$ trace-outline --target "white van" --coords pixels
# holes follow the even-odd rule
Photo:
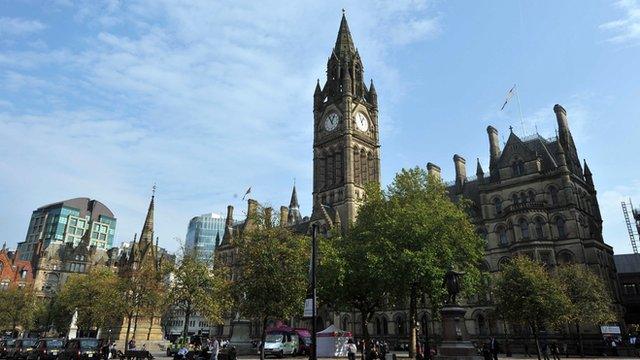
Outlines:
[[[264,346],[264,350],[265,356],[272,355],[280,358],[286,355],[296,356],[299,348],[299,338],[298,333],[286,331],[273,331],[268,333],[267,333]]]

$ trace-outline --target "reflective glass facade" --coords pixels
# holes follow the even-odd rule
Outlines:
[[[214,213],[193,217],[189,223],[186,239],[186,249],[195,251],[200,259],[207,261],[212,261],[215,248],[216,237],[219,235],[221,239],[224,233],[225,220],[221,215]]]

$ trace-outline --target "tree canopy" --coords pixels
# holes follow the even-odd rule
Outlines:
[[[232,287],[234,296],[239,301],[236,305],[242,316],[260,319],[263,327],[263,344],[268,319],[285,319],[302,314],[308,282],[308,271],[310,248],[310,241],[307,237],[294,233],[286,227],[276,226],[268,219],[258,220],[256,226],[244,233],[242,237],[236,240],[238,277],[234,279]],[[260,357],[264,358],[263,348]]]

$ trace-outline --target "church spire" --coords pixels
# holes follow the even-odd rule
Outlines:
[[[156,188],[154,184],[153,193],[150,201],[146,217],[140,237],[139,242],[141,246],[144,246],[147,244],[153,244],[154,222],[154,206],[155,190]],[[146,243],[145,245],[142,243]]]
[[[355,48],[350,31],[347,21],[346,16],[344,9],[343,8],[343,12],[339,30],[337,37],[336,42],[334,49],[335,54],[342,58],[344,53],[351,54],[355,53]]]
[[[289,207],[288,217],[287,221],[289,225],[297,224],[297,223],[301,222],[302,218],[300,212],[295,183],[294,183],[291,196]]]

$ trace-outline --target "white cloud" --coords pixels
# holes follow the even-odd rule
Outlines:
[[[600,29],[613,34],[606,41],[617,44],[638,44],[640,41],[640,3],[636,0],[620,0],[615,3],[615,7],[625,12],[622,18],[607,22],[600,25]]]
[[[142,0],[133,2],[112,2],[99,6],[92,2],[82,2],[74,17],[84,38],[82,48],[42,46],[0,52],[0,63],[3,67],[0,101],[12,106],[0,106],[0,182],[10,192],[0,192],[0,204],[13,204],[16,218],[0,227],[5,228],[13,243],[21,240],[31,210],[45,203],[81,195],[94,197],[111,207],[119,218],[119,240],[128,240],[141,227],[151,185],[158,182],[156,231],[164,245],[174,249],[173,236],[183,237],[190,216],[212,211],[223,211],[229,202],[239,207],[237,215],[245,208],[236,196],[251,185],[256,199],[276,205],[287,203],[292,178],[297,177],[302,206],[309,210],[311,187],[312,95],[316,77],[323,78],[325,63],[338,29],[341,3],[319,5],[315,2],[186,2]],[[419,41],[434,35],[435,21],[425,1],[386,2],[353,5],[347,8],[350,27],[370,77],[374,77],[382,102],[403,91],[396,72],[385,57],[396,45]],[[400,41],[389,41],[400,26],[414,32]]]
[[[41,31],[47,27],[44,24],[36,20],[32,20],[19,18],[5,17],[0,17],[0,35],[7,36],[11,35],[16,36],[28,34]]]

